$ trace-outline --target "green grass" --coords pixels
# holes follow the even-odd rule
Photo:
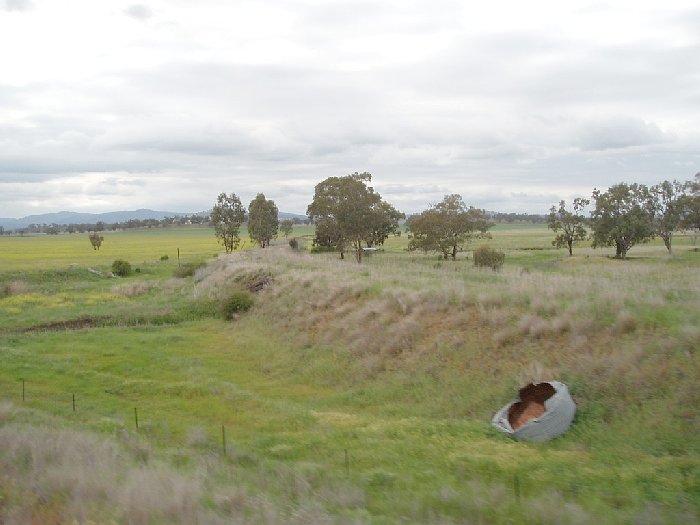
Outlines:
[[[180,229],[170,228],[135,231],[102,232],[104,239],[100,250],[93,250],[86,234],[41,235],[20,237],[0,236],[0,252],[3,272],[8,271],[35,269],[54,269],[75,265],[105,269],[109,269],[115,259],[126,259],[135,267],[157,261],[164,255],[168,255],[168,261],[163,266],[177,265],[177,252],[179,247],[181,261],[200,260],[223,251],[217,243],[212,228],[193,227]]]
[[[103,436],[134,436],[154,448],[155,454],[188,475],[213,456],[221,465],[203,477],[211,486],[203,504],[223,513],[213,501],[216,483],[236,484],[267,496],[281,514],[319,507],[325,520],[355,519],[360,522],[631,523],[646,513],[661,523],[694,519],[700,507],[700,443],[698,438],[697,397],[700,256],[681,244],[673,260],[654,244],[633,249],[631,261],[614,261],[582,247],[573,259],[546,246],[551,237],[541,227],[497,228],[489,245],[508,251],[503,272],[476,270],[464,254],[455,262],[403,251],[405,238],[391,238],[385,252],[368,257],[364,264],[337,261],[337,254],[293,254],[283,246],[215,259],[202,277],[172,279],[178,246],[185,261],[210,260],[220,250],[207,229],[165,230],[106,234],[102,250],[93,253],[85,236],[2,238],[0,282],[22,281],[19,293],[0,299],[0,400],[11,401],[38,425],[50,415],[62,426],[85,429]],[[580,408],[574,426],[562,439],[540,445],[512,442],[490,427],[490,416],[515,394],[518,378],[539,364],[568,383]],[[255,307],[231,323],[219,318],[215,304],[234,283],[261,272],[272,275],[271,287],[256,295]],[[117,256],[141,268],[140,274],[117,280],[96,276],[85,268],[107,268]],[[84,329],[27,331],[34,326],[89,316],[101,321]],[[9,493],[13,481],[0,479],[0,494]],[[227,459],[222,455],[222,425],[227,437]],[[336,487],[331,497],[323,488]]]

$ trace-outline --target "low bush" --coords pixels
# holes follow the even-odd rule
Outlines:
[[[132,268],[129,262],[122,260],[115,260],[112,264],[112,273],[117,276],[122,277],[126,277],[132,273]]]
[[[253,293],[257,293],[263,290],[264,287],[270,285],[273,281],[272,274],[266,270],[261,269],[250,272],[247,272],[243,274],[236,276],[234,280],[238,286]]]
[[[498,270],[503,266],[505,259],[505,253],[491,248],[487,246],[483,246],[476,249],[473,254],[474,266],[479,267],[488,267],[494,270]]]
[[[330,246],[322,246],[314,245],[311,250],[311,253],[330,253],[335,252],[338,250],[334,247]]]
[[[244,312],[248,310],[253,306],[254,302],[252,294],[245,290],[235,290],[224,299],[221,304],[221,313],[224,318],[228,320],[232,319],[236,314]]]
[[[184,278],[188,277],[193,276],[197,269],[201,268],[201,267],[205,266],[205,263],[187,263],[182,265],[175,269],[173,273],[174,277],[180,278]]]

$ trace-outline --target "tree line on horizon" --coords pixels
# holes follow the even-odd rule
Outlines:
[[[574,242],[591,238],[593,247],[615,246],[617,258],[626,258],[629,248],[658,236],[662,238],[667,249],[671,254],[673,233],[681,229],[700,230],[700,172],[690,181],[666,181],[650,187],[636,183],[618,183],[603,191],[594,188],[592,195],[595,206],[587,217],[583,214],[591,199],[575,198],[569,211],[564,200],[552,207],[546,218],[548,226],[556,234],[552,244],[559,248],[566,247],[572,256]],[[307,216],[315,226],[314,247],[338,251],[342,260],[350,249],[354,252],[355,258],[360,264],[366,249],[382,245],[390,235],[400,235],[399,223],[407,217],[386,201],[370,185],[373,176],[369,172],[355,173],[339,177],[329,177],[316,185],[312,202],[307,206]],[[443,259],[454,259],[470,240],[490,238],[489,229],[495,225],[486,211],[466,204],[460,194],[450,194],[421,213],[410,216],[405,223],[409,238],[408,249],[439,253]],[[235,250],[240,242],[239,229],[245,218],[245,211],[237,195],[221,193],[210,216],[216,235],[228,253]],[[250,237],[264,248],[277,236],[277,206],[259,193],[249,206],[248,228]]]
[[[382,245],[390,235],[401,235],[400,226],[403,220],[409,237],[408,249],[439,253],[442,257],[454,259],[470,240],[489,237],[488,230],[497,222],[545,222],[555,235],[552,244],[558,248],[567,248],[571,256],[575,242],[591,239],[593,247],[615,246],[617,258],[624,258],[634,245],[660,237],[671,255],[674,232],[685,230],[694,231],[694,244],[700,232],[700,172],[688,181],[665,181],[649,187],[638,183],[618,183],[603,191],[595,188],[590,198],[575,198],[569,207],[564,200],[551,207],[548,215],[501,213],[490,212],[467,205],[460,194],[445,195],[443,200],[420,213],[408,217],[386,201],[370,186],[372,174],[356,172],[342,177],[329,177],[316,185],[312,202],[307,207],[307,222],[315,226],[314,246],[318,249],[337,250],[342,260],[351,249],[359,263],[366,249]],[[30,233],[90,232],[90,241],[95,249],[95,239],[104,239],[94,233],[110,230],[197,224],[213,226],[217,237],[228,253],[240,246],[240,227],[247,222],[250,239],[264,248],[281,232],[287,237],[299,220],[286,219],[280,222],[276,204],[259,193],[246,210],[236,193],[220,193],[209,217],[201,214],[161,219],[132,220],[113,224],[104,223],[72,225],[35,225],[19,230],[19,234]],[[595,204],[588,217],[583,214],[592,200]],[[0,228],[0,234],[9,233]]]
[[[94,223],[70,223],[66,224],[52,223],[35,223],[21,228],[7,229],[0,225],[0,235],[10,235],[14,234],[25,235],[42,234],[51,235],[68,234],[116,231],[190,226],[212,226],[210,214],[199,214],[186,215],[156,219],[152,218],[146,219],[131,219],[114,223],[102,221],[98,221]],[[308,219],[304,220],[295,217],[280,221],[280,225],[288,219],[293,225],[308,224]]]

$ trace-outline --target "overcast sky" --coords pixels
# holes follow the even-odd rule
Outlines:
[[[150,0],[140,3],[112,0],[0,0],[0,218],[64,210],[96,212],[142,208],[187,212],[209,209],[221,191],[237,193],[246,204],[260,191],[276,201],[281,211],[304,213],[318,181],[362,170],[372,172],[374,189],[404,212],[420,211],[449,193],[460,193],[467,204],[498,211],[546,212],[552,204],[624,181],[654,184],[665,179],[689,180],[700,170],[700,3],[696,0],[565,1],[333,0]]]

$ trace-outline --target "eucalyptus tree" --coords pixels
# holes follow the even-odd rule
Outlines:
[[[620,183],[612,186],[604,192],[594,188],[593,197],[595,204],[595,209],[591,212],[592,244],[594,248],[602,246],[615,246],[617,258],[625,258],[630,248],[639,243],[648,241],[655,236],[654,221],[654,212],[650,197],[650,191],[645,185]]]
[[[278,219],[278,209],[274,201],[266,199],[263,193],[258,193],[255,199],[251,201],[248,211],[248,229],[250,238],[257,243],[263,248],[270,245],[270,241],[277,236],[279,224]]]
[[[688,229],[693,231],[693,244],[696,244],[698,235],[700,232],[700,173],[695,175],[694,181],[689,181],[685,183],[686,194],[681,199],[680,205],[681,211],[681,220],[680,227]]]
[[[229,195],[225,193],[220,193],[211,213],[211,221],[214,227],[216,237],[224,246],[226,253],[230,253],[238,247],[240,243],[240,228],[245,219],[245,210],[239,198],[234,192]]]
[[[676,181],[670,182],[666,180],[659,184],[651,187],[650,192],[650,200],[654,216],[653,221],[655,233],[661,237],[669,253],[672,254],[672,245],[673,235],[681,226],[682,215],[686,184]]]
[[[285,238],[287,238],[292,232],[293,231],[294,223],[291,219],[286,219],[279,222],[279,230],[281,231]]]
[[[316,225],[316,244],[331,246],[338,250],[342,260],[347,249],[354,249],[357,262],[362,263],[363,245],[383,243],[390,233],[398,228],[398,219],[404,216],[392,206],[382,200],[381,195],[368,185],[371,181],[371,174],[366,172],[362,173],[355,172],[346,176],[328,178],[316,185],[313,200],[307,209],[307,215]]]
[[[567,210],[565,201],[561,200],[558,208],[552,205],[547,220],[548,226],[556,235],[555,239],[552,241],[552,245],[558,248],[567,247],[570,256],[572,256],[572,249],[574,242],[585,239],[587,235],[586,226],[586,218],[580,213],[590,204],[590,200],[582,198],[574,198],[572,206],[573,211]]]
[[[399,231],[399,221],[405,218],[405,214],[397,210],[391,205],[382,200],[374,209],[371,223],[372,229],[368,236],[365,240],[368,247],[373,247],[379,245],[383,245],[388,237],[395,234]]]
[[[420,214],[410,218],[407,225],[412,237],[409,243],[409,250],[435,251],[442,254],[444,259],[450,257],[455,260],[458,249],[463,248],[468,241],[474,238],[490,238],[488,231],[494,224],[488,220],[484,210],[466,206],[460,194],[451,194],[445,196],[442,201],[434,205]]]

